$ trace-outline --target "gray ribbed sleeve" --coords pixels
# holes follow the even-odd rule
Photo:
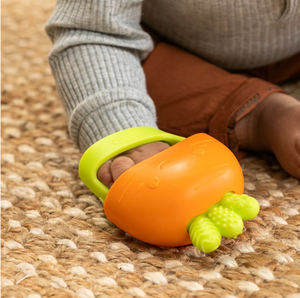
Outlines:
[[[152,100],[147,94],[144,74],[141,65],[141,60],[145,58],[153,48],[152,39],[140,28],[141,6],[141,0],[58,0],[54,12],[46,24],[45,30],[54,44],[49,56],[49,61],[59,94],[67,114],[70,135],[75,145],[83,151],[100,139],[119,130],[139,126],[149,126],[156,127],[156,121],[155,108]]]
[[[144,125],[156,127],[155,108],[153,102],[147,94],[144,74],[140,62],[154,49],[150,38],[141,28],[139,24],[141,20],[167,40],[220,67],[228,69],[249,69],[266,65],[288,58],[300,51],[300,0],[294,0],[175,0],[57,0],[55,11],[46,25],[46,31],[54,44],[49,60],[60,96],[68,116],[70,134],[73,141],[81,150],[85,150],[96,141],[112,133],[126,128]]]
[[[249,69],[264,66],[284,59],[296,54],[300,51],[300,0],[175,0],[144,0],[142,22],[157,32],[167,40],[220,67],[230,69]]]

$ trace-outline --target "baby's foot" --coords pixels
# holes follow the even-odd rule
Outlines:
[[[268,151],[274,153],[282,167],[290,174],[300,179],[300,102],[291,96],[281,93],[273,93],[266,98],[251,112],[237,123],[235,130],[237,138],[239,141],[241,149],[245,149],[257,151]]]

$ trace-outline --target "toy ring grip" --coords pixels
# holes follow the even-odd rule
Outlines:
[[[107,195],[109,188],[99,181],[97,177],[97,172],[99,168],[103,163],[117,155],[122,153],[128,150],[151,142],[162,141],[168,143],[169,145],[173,145],[185,139],[185,138],[165,132],[155,128],[143,126],[141,127],[136,127],[123,130],[112,134],[102,139],[95,143],[87,149],[80,160],[79,169],[79,175],[81,179],[90,190],[104,203],[106,195]]]

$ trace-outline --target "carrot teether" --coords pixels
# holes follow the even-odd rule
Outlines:
[[[206,134],[200,133],[185,139],[150,127],[136,127],[113,134],[99,141],[90,147],[82,156],[79,167],[79,175],[82,180],[104,204],[104,210],[108,219],[121,229],[136,238],[149,243],[162,246],[180,246],[192,243],[200,250],[207,252],[212,251],[220,245],[221,237],[234,238],[243,231],[243,221],[255,218],[259,210],[259,205],[255,199],[243,194],[244,182],[240,165],[231,151],[220,142]],[[109,189],[97,179],[97,169],[107,160],[121,153],[137,146],[156,141],[164,141],[171,145],[169,148],[137,164],[122,174]]]

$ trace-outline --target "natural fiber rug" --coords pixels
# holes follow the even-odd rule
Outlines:
[[[51,44],[44,32],[44,25],[53,10],[55,1],[3,0],[2,7],[3,58],[2,63],[2,202],[2,297],[31,298],[49,297],[54,298],[78,297],[83,298],[106,297],[222,297],[226,298],[241,297],[280,297],[293,298],[300,297],[300,182],[285,173],[271,155],[250,156],[241,162],[245,177],[245,192],[257,198],[261,206],[261,211],[256,219],[245,223],[246,231],[235,240],[223,240],[221,247],[213,253],[203,254],[192,246],[168,249],[146,244],[130,237],[110,223],[105,217],[101,203],[78,178],[78,165],[81,155],[68,136],[66,116],[56,91],[47,60]],[[290,84],[285,87],[296,96],[300,97],[300,84]]]

